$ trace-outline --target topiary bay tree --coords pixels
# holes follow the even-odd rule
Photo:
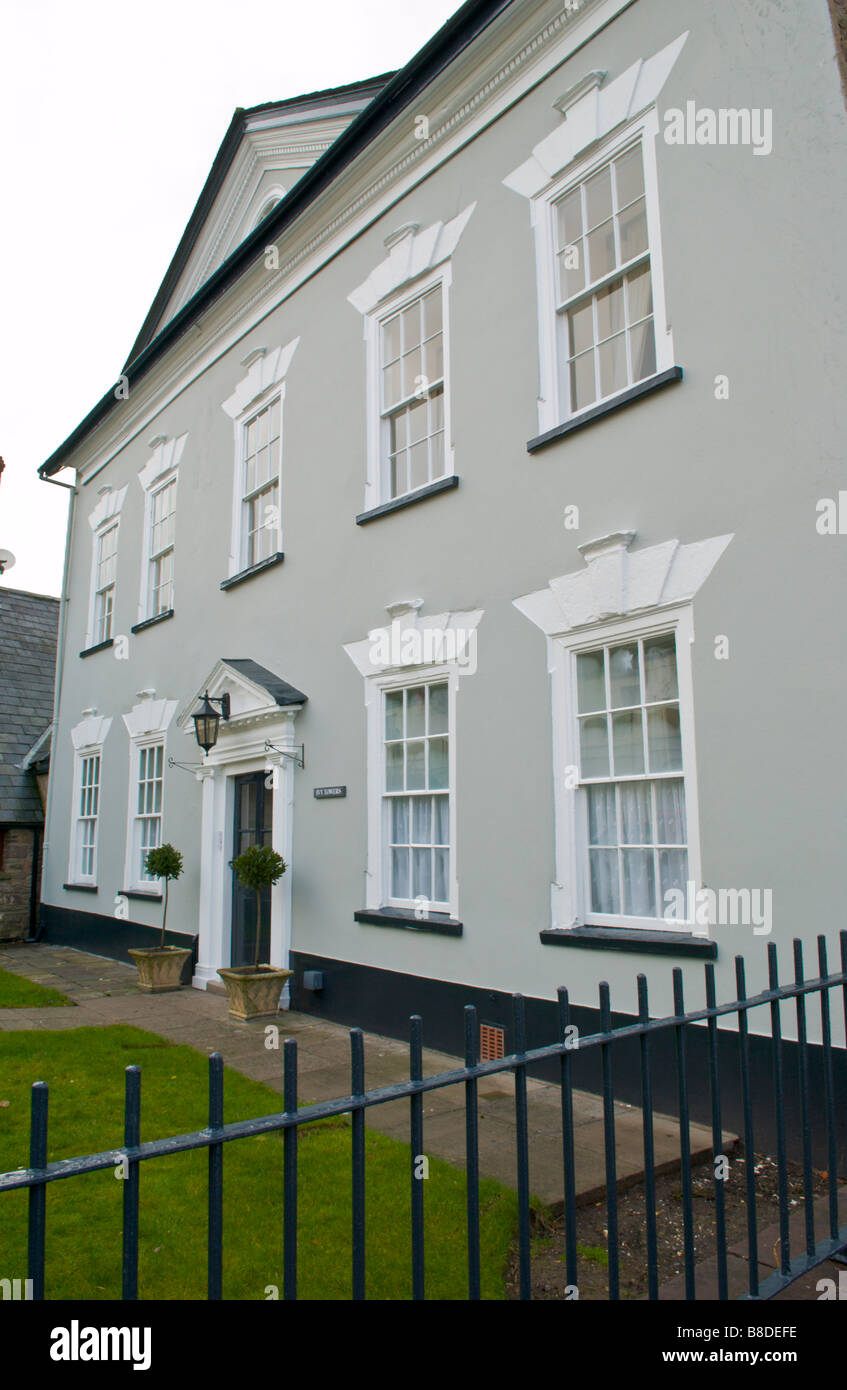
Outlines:
[[[166,843],[149,851],[145,858],[145,872],[157,878],[164,879],[165,883],[163,917],[159,949],[165,949],[165,938],[169,882],[180,877],[183,870],[183,856],[172,844]]]

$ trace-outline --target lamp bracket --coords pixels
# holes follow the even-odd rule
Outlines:
[[[205,765],[201,763],[195,764],[189,764],[181,762],[169,756],[167,766],[170,768],[177,767],[181,769],[193,772]]]
[[[297,764],[302,770],[305,766],[305,744],[296,745],[294,750],[280,748],[267,740],[263,749],[267,752],[272,750],[283,756],[294,758]]]

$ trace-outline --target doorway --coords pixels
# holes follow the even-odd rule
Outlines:
[[[234,777],[233,859],[253,844],[272,846],[272,790],[266,784],[266,771],[259,771]],[[242,886],[233,871],[232,903],[231,966],[252,965],[255,956],[256,934],[256,893]],[[271,916],[271,890],[266,888],[261,895],[261,935],[259,961],[268,962],[270,958]]]

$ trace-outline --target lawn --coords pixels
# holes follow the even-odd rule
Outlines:
[[[0,1173],[28,1164],[30,1087],[36,1079],[50,1084],[49,1161],[120,1147],[123,1131],[124,1067],[136,1062],[142,1069],[142,1141],[203,1128],[207,1123],[207,1057],[136,1028],[119,1026],[35,1034],[31,1031],[0,1033]],[[207,1152],[197,1151],[145,1162],[141,1165],[139,1295],[141,1299],[201,1299],[205,1298]],[[224,1146],[224,1298],[265,1300],[270,1285],[282,1290],[283,1136],[271,1133]],[[304,1126],[299,1139],[299,1297],[311,1299],[351,1298],[351,1128],[341,1119]],[[110,1169],[49,1184],[47,1191],[46,1296],[51,1299],[106,1299],[120,1297],[122,1184]],[[408,1146],[368,1130],[366,1144],[367,1297],[405,1300],[411,1296],[410,1161]],[[425,1191],[426,1295],[428,1299],[466,1299],[465,1173],[431,1157]],[[506,1265],[516,1225],[516,1195],[490,1179],[480,1183],[483,1298],[504,1298]],[[0,1193],[0,1264],[7,1277],[25,1277],[27,1192]],[[280,1111],[281,1095],[226,1068],[224,1086],[226,1123]]]
[[[47,988],[14,973],[0,969],[0,1008],[17,1008],[72,1005],[72,1001],[55,989]]]

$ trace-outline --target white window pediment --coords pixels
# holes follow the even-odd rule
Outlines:
[[[177,468],[181,459],[188,436],[187,433],[176,438],[160,435],[150,440],[148,446],[153,451],[147,463],[138,473],[138,480],[143,490],[147,492],[162,478]]]
[[[126,495],[128,486],[116,490],[110,487],[101,489],[101,499],[89,515],[88,522],[92,531],[96,534],[99,529],[120,514]]]
[[[448,223],[438,222],[421,231],[415,223],[408,224],[387,238],[386,244],[391,246],[388,257],[377,265],[365,281],[347,296],[349,301],[362,315],[371,314],[383,300],[395,294],[405,286],[429,272],[452,256],[476,206],[475,202]]]
[[[531,157],[502,180],[505,185],[526,198],[535,198],[583,152],[644,111],[654,105],[688,37],[687,31],[650,59],[639,60],[606,87],[602,85],[606,74],[593,72],[572,87],[555,105],[565,119],[556,129],[534,146]]]
[[[476,630],[485,610],[450,612],[433,615],[420,615],[421,599],[387,605],[390,624],[372,629],[364,640],[344,645],[344,650],[365,679],[413,672],[433,666],[454,667],[461,673],[472,674],[476,669]]]
[[[300,339],[299,336],[284,346],[269,350],[263,347],[255,349],[244,358],[241,365],[247,367],[247,373],[237,385],[231,396],[222,403],[222,408],[235,421],[265,395],[283,384]]]
[[[122,716],[130,738],[134,742],[163,736],[166,732],[177,708],[178,702],[148,697],[136,704],[129,713]]]
[[[732,539],[732,534],[683,545],[674,540],[633,552],[629,548],[636,533],[626,530],[578,546],[586,564],[585,568],[551,580],[547,588],[514,600],[514,606],[550,637],[561,635],[615,617],[621,617],[691,601]]]
[[[182,704],[175,722],[185,735],[194,738],[193,714],[200,704],[206,691],[212,699],[219,699],[226,693],[230,698],[230,719],[221,722],[217,743],[207,756],[208,764],[221,763],[264,754],[264,740],[279,737],[288,745],[292,736],[293,722],[307,700],[307,696],[265,668],[250,660],[220,659],[191,697]]]
[[[74,750],[78,752],[83,749],[102,747],[108,734],[112,721],[110,717],[98,716],[96,711],[85,712],[85,717],[69,731]]]

